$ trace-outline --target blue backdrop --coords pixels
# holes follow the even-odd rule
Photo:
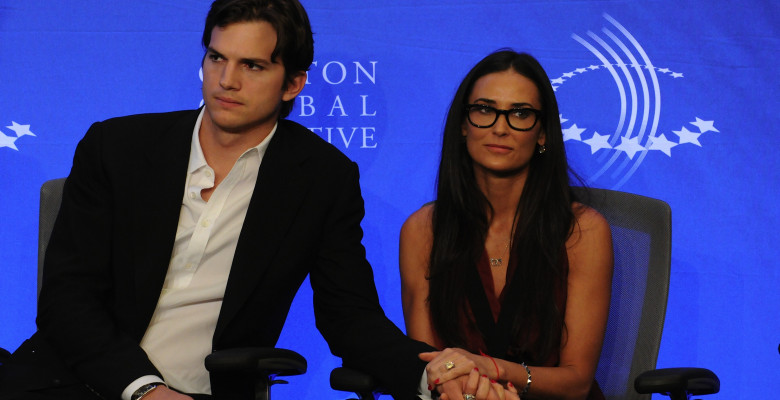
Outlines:
[[[444,115],[456,87],[469,68],[488,53],[503,46],[526,51],[540,59],[557,90],[569,159],[592,186],[618,189],[664,199],[673,209],[673,251],[670,296],[658,367],[705,366],[720,374],[723,388],[713,399],[772,398],[780,389],[780,317],[777,235],[780,218],[774,199],[780,191],[778,149],[778,64],[780,6],[774,1],[548,1],[543,2],[460,0],[304,0],[315,32],[316,64],[291,116],[334,144],[360,165],[366,207],[365,242],[385,312],[403,327],[397,261],[398,231],[405,217],[432,198]],[[200,104],[200,34],[210,0],[142,0],[0,1],[0,329],[0,346],[13,350],[35,330],[37,219],[38,190],[43,181],[68,175],[74,147],[92,122],[125,114],[195,108]],[[310,288],[305,284],[295,301],[279,345],[297,349],[310,360],[307,376],[289,379],[310,397],[324,399],[346,397],[328,388],[327,374],[340,361],[331,356],[313,324]],[[279,398],[294,397],[291,387],[274,389]]]

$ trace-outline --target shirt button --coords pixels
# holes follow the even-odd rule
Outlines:
[[[206,170],[205,173],[206,176],[210,178],[212,176],[212,172],[210,170]]]
[[[195,192],[191,192],[190,191],[189,196],[191,199],[195,199],[196,198],[196,194]]]
[[[191,263],[187,263],[184,268],[187,270],[191,270],[193,268],[193,264]]]
[[[210,221],[207,219],[206,219],[202,221],[201,224],[202,227],[208,227],[210,225]]]

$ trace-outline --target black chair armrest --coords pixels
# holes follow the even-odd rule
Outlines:
[[[360,371],[345,367],[339,367],[332,370],[330,376],[330,384],[332,389],[336,390],[356,393],[361,400],[368,399],[376,399],[382,394],[389,394],[389,391],[381,387],[378,381],[370,375]]]
[[[213,373],[246,373],[258,375],[283,376],[290,376],[304,374],[307,370],[307,363],[304,357],[294,351],[280,348],[237,348],[214,352],[205,358],[206,369]]]
[[[223,400],[247,399],[264,400],[270,400],[270,389],[273,384],[288,383],[283,380],[277,380],[276,376],[290,376],[304,374],[307,369],[307,363],[304,357],[296,352],[290,350],[277,348],[232,348],[234,349],[221,350],[208,355],[205,360],[205,365],[210,374],[212,394],[214,399]]]
[[[11,357],[11,353],[5,349],[4,348],[0,348],[0,362],[2,362],[2,361],[10,358]]]
[[[641,394],[658,393],[673,395],[672,398],[676,396],[688,394],[693,395],[703,395],[717,393],[720,387],[720,382],[718,378],[712,371],[702,368],[667,368],[647,371],[640,374],[635,380],[634,385],[637,392]]]

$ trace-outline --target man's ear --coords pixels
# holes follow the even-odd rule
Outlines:
[[[293,99],[301,92],[305,85],[307,78],[307,71],[301,71],[294,74],[290,80],[288,80],[283,90],[282,101],[288,101]]]

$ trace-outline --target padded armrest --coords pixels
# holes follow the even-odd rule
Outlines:
[[[10,352],[3,348],[0,348],[0,361],[10,358],[11,354]]]
[[[389,390],[379,387],[379,382],[370,375],[360,371],[345,367],[339,367],[332,370],[330,376],[330,384],[332,389],[342,391],[357,393],[362,398],[376,398],[372,394],[376,393],[381,394],[389,394]]]
[[[339,367],[332,370],[330,376],[330,386],[335,390],[351,392],[370,392],[377,388],[378,382],[371,376],[365,373],[345,367]]]
[[[214,352],[206,357],[205,364],[207,370],[214,373],[246,373],[283,376],[290,376],[304,374],[307,370],[307,363],[304,357],[294,351],[280,348],[237,348]]]
[[[716,393],[719,391],[720,383],[719,379],[712,371],[702,368],[668,368],[647,371],[640,374],[635,380],[634,385],[637,392],[641,394],[658,393],[687,393],[693,395],[703,395]]]

